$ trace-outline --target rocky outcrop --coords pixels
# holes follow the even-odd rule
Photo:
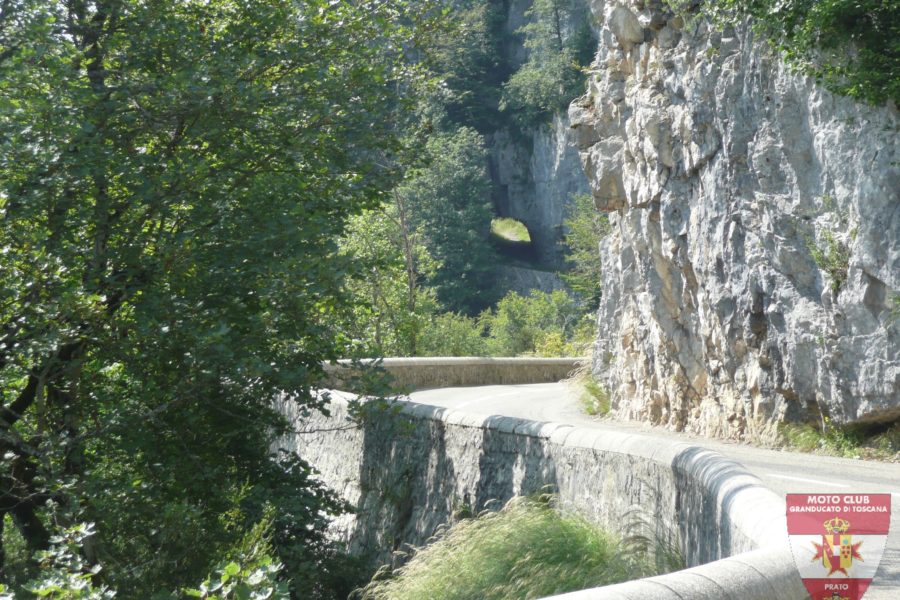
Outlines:
[[[515,218],[524,223],[529,231],[534,249],[535,261],[545,267],[563,268],[563,223],[572,194],[589,192],[588,181],[582,169],[567,114],[557,114],[549,123],[538,123],[524,129],[518,129],[512,126],[501,128],[489,135],[490,171],[494,187],[494,204],[499,216]],[[526,13],[531,8],[532,0],[507,0],[504,26],[506,44],[504,48],[505,59],[512,68],[518,68],[527,60],[528,52],[523,45],[523,36],[517,32],[531,20]],[[578,9],[570,11],[570,21],[563,24],[566,31],[574,30],[578,19],[585,18],[587,2],[578,1]]]
[[[552,122],[523,132],[498,131],[490,137],[491,174],[496,190],[495,204],[499,215],[514,218],[524,223],[528,229],[538,262],[545,265],[562,266],[563,223],[572,194],[589,192],[588,181],[583,172],[576,147],[572,142],[571,128],[566,115],[557,115]]]
[[[535,290],[547,293],[565,289],[565,283],[556,272],[545,271],[506,265],[498,269],[501,284],[504,288],[518,293],[524,296]]]
[[[602,244],[604,297],[599,312],[593,369],[612,394],[614,410],[620,418],[644,420],[674,428],[725,437],[769,438],[784,419],[843,422],[900,417],[900,118],[895,107],[869,107],[829,93],[791,70],[747,27],[717,31],[702,18],[676,16],[661,2],[595,0],[591,8],[600,25],[600,44],[587,95],[569,108],[577,144],[597,208],[609,212],[613,232]]]

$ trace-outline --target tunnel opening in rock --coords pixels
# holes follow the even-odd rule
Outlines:
[[[531,264],[536,262],[539,258],[528,227],[523,222],[507,217],[498,217],[491,220],[491,241],[501,255],[511,259]]]

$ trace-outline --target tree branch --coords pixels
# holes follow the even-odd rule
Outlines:
[[[36,375],[30,373],[26,385],[13,402],[7,406],[0,408],[0,425],[7,430],[19,420],[27,409],[33,404],[37,397],[40,381]]]

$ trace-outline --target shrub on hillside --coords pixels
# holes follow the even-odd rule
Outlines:
[[[482,316],[489,331],[488,348],[491,355],[514,356],[528,354],[553,355],[567,349],[566,344],[572,337],[584,312],[567,292],[560,290],[549,293],[534,290],[526,297],[513,292],[508,294],[499,301],[494,312]]]

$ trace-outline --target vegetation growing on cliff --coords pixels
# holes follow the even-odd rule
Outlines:
[[[583,93],[585,78],[583,70],[592,60],[595,44],[583,6],[575,0],[535,0],[527,14],[532,20],[520,30],[528,53],[527,61],[503,84],[503,92],[500,104],[501,110],[511,112],[518,123],[528,126],[544,121],[557,112],[565,109],[572,100]]]
[[[872,104],[882,104],[890,100],[900,106],[900,3],[893,0],[779,0],[700,0],[703,10],[719,22],[735,24],[747,16],[752,17],[755,29],[771,41],[793,65],[820,80],[831,90]],[[696,0],[671,0],[670,4],[679,9],[697,5]]]
[[[577,374],[571,382],[575,387],[579,395],[579,400],[586,414],[593,416],[604,416],[608,414],[611,408],[610,394],[606,388],[592,376],[588,369],[586,373]]]
[[[503,31],[504,17],[504,2],[485,2],[481,0],[459,0],[454,2],[452,12],[447,15],[453,30],[446,35],[438,37],[423,58],[430,71],[441,75],[441,91],[439,102],[445,117],[454,123],[470,126],[483,135],[492,132],[504,123],[506,116],[499,112],[501,87],[513,70],[505,56],[504,45],[507,41]]]
[[[850,249],[829,230],[825,229],[820,232],[822,242],[821,246],[811,239],[807,244],[810,254],[817,266],[828,274],[831,280],[830,286],[833,294],[837,295],[846,280],[848,274],[850,255]]]
[[[599,305],[602,283],[602,269],[599,243],[611,232],[608,217],[595,208],[593,198],[588,194],[574,195],[567,211],[567,217],[564,222],[567,232],[565,238],[568,249],[566,257],[570,265],[570,269],[562,275],[565,282],[587,305],[592,312]]]
[[[841,426],[832,423],[826,418],[820,429],[809,424],[797,424],[791,423],[783,425],[779,431],[782,443],[792,450],[852,458],[900,462],[900,424],[878,424]]]

